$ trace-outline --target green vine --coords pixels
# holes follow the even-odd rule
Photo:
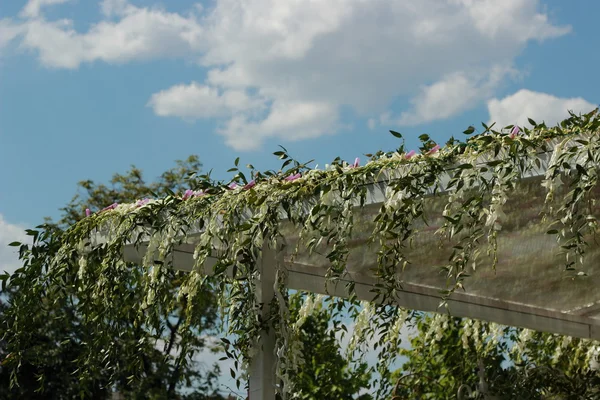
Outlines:
[[[218,292],[224,326],[236,339],[227,343],[227,353],[243,375],[256,351],[260,332],[268,327],[276,327],[279,389],[284,399],[294,393],[289,374],[303,362],[294,334],[294,322],[288,319],[285,263],[278,261],[272,314],[262,314],[263,305],[256,301],[255,282],[261,277],[257,265],[265,248],[285,249],[292,261],[302,250],[327,261],[326,276],[332,283],[346,276],[357,230],[371,229],[364,243],[376,252],[376,305],[364,309],[377,317],[373,325],[362,327],[364,337],[378,338],[382,382],[388,366],[398,353],[398,333],[409,314],[390,305],[403,283],[402,271],[411,263],[415,238],[432,217],[429,199],[443,201],[443,223],[434,233],[442,243],[451,243],[452,251],[442,269],[448,283],[444,298],[467,285],[469,270],[484,264],[495,268],[498,264],[498,233],[504,226],[503,208],[522,179],[545,169],[543,184],[547,191],[545,217],[548,222],[548,233],[555,236],[569,271],[583,263],[590,236],[597,232],[598,205],[592,193],[597,186],[600,161],[600,120],[596,111],[580,116],[574,115],[553,128],[530,121],[532,128],[507,127],[496,131],[492,126],[465,141],[450,140],[443,149],[424,136],[420,155],[405,151],[403,146],[392,152],[377,152],[363,167],[336,159],[324,169],[313,169],[292,159],[284,148],[274,154],[284,161],[280,171],[258,172],[249,164],[250,180],[240,169],[236,159],[231,182],[215,182],[208,176],[191,177],[194,187],[182,194],[171,193],[165,198],[113,205],[92,214],[70,228],[53,248],[44,250],[39,239],[24,257],[33,265],[45,265],[38,278],[28,283],[26,291],[48,291],[50,299],[68,295],[61,288],[76,288],[79,307],[91,323],[98,323],[98,344],[89,343],[88,359],[78,361],[83,365],[105,366],[114,348],[98,348],[105,337],[119,337],[118,327],[101,324],[125,313],[140,323],[160,330],[164,313],[183,303],[187,317],[181,340],[184,355],[199,308],[195,298],[200,289]],[[194,245],[194,265],[174,297],[168,289],[166,271],[173,266],[173,249],[186,242]],[[147,251],[140,263],[145,272],[133,288],[124,286],[132,267],[122,261],[124,246],[132,244]],[[145,292],[145,301],[132,310],[121,310],[118,299],[132,289]],[[22,321],[8,329],[9,340],[21,341],[27,326],[26,304],[16,304],[17,310],[23,310]],[[383,198],[374,218],[363,226],[359,213],[377,194]],[[329,307],[360,317],[351,283],[347,288],[350,301],[345,312],[340,302],[327,302]],[[204,266],[212,258],[217,260],[209,275]],[[298,238],[292,247],[287,242],[291,231]],[[476,131],[470,127],[464,134],[471,135]],[[93,370],[82,370],[82,374],[93,374]],[[357,336],[352,343],[362,343]]]

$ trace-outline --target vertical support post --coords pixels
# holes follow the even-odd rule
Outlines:
[[[249,386],[249,400],[275,400],[275,332],[272,328],[267,331],[263,330],[260,335],[258,352],[255,356],[250,367]],[[256,290],[257,302],[262,305],[262,309],[261,313],[264,319],[270,314],[270,303],[273,298],[274,293],[276,258],[276,249],[270,249],[265,239],[262,250],[262,254],[258,262],[257,268],[260,275],[260,280],[256,283]]]

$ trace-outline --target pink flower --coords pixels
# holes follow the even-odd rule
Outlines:
[[[233,182],[228,186],[230,190],[231,188],[232,190],[238,187],[238,186],[236,182]]]
[[[300,178],[302,174],[298,173],[297,174],[291,175],[285,178],[284,180],[290,182],[294,181]]]
[[[513,129],[511,131],[510,135],[509,135],[511,139],[514,139],[520,132],[520,128],[516,125],[514,125]]]
[[[437,144],[430,150],[429,150],[427,154],[434,154],[438,152],[440,148],[441,147]]]
[[[407,160],[413,158],[411,157],[415,156],[416,152],[413,150],[412,150],[404,155]]]
[[[256,184],[255,180],[252,180],[246,184],[243,188],[244,190],[248,190],[254,187]]]
[[[194,191],[190,190],[192,189],[187,189],[182,197],[183,200],[187,200],[188,199],[194,195]]]
[[[360,163],[360,159],[357,157],[354,162],[351,166],[352,168],[356,168],[359,167]]]
[[[100,212],[111,210],[112,210],[118,207],[118,203],[114,203],[110,205],[101,210]]]
[[[136,206],[139,207],[141,207],[148,203],[151,200],[147,198],[143,198],[145,199],[138,200],[136,203]]]
[[[85,211],[86,217],[89,217],[91,214],[91,210],[88,208],[87,207]]]

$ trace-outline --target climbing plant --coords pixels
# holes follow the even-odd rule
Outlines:
[[[109,360],[118,347],[111,344],[119,337],[119,328],[108,323],[125,313],[137,323],[160,331],[165,313],[185,303],[185,324],[180,331],[179,345],[183,355],[194,336],[192,322],[201,311],[198,294],[207,288],[218,294],[221,319],[228,333],[236,335],[228,350],[242,381],[257,350],[259,333],[268,326],[275,327],[278,389],[283,399],[297,395],[290,377],[304,362],[288,306],[285,262],[276,264],[275,289],[270,315],[263,315],[256,294],[256,284],[261,272],[257,265],[266,248],[285,252],[293,259],[300,251],[318,253],[326,258],[326,278],[335,282],[346,275],[352,239],[358,230],[369,226],[367,245],[376,253],[376,302],[357,304],[352,283],[346,287],[349,302],[335,301],[326,302],[335,315],[350,315],[356,319],[351,351],[358,351],[367,338],[375,341],[379,358],[378,399],[392,390],[389,369],[398,353],[400,327],[411,314],[392,305],[392,300],[402,285],[402,270],[412,262],[411,243],[431,214],[426,199],[437,198],[443,202],[443,224],[433,234],[453,250],[439,267],[448,280],[444,299],[468,285],[468,271],[482,265],[498,266],[498,233],[502,228],[503,208],[522,179],[545,170],[541,183],[546,193],[544,220],[557,242],[558,261],[570,273],[577,273],[590,247],[590,237],[597,232],[597,206],[593,194],[597,186],[600,161],[600,121],[597,110],[584,115],[573,115],[553,128],[530,120],[531,127],[510,126],[500,129],[485,125],[479,134],[473,126],[465,130],[466,140],[451,139],[442,147],[423,134],[420,152],[405,151],[403,144],[395,151],[373,153],[364,165],[336,159],[321,170],[292,159],[284,148],[274,154],[282,160],[281,170],[260,172],[250,165],[244,171],[236,158],[230,182],[215,181],[208,175],[191,177],[192,187],[182,193],[170,192],[164,197],[108,206],[100,210],[86,210],[86,217],[73,225],[60,237],[60,243],[46,246],[52,239],[41,226],[32,246],[19,245],[25,269],[12,277],[9,284],[19,287],[20,295],[14,302],[14,311],[18,316],[6,330],[3,339],[16,344],[26,340],[30,320],[29,311],[42,290],[50,301],[60,301],[72,290],[77,290],[77,307],[88,323],[98,327],[84,357],[79,358],[81,377],[91,376]],[[119,302],[132,267],[122,259],[124,245],[147,246],[141,265],[144,272],[130,287],[143,293],[143,301],[124,311]],[[194,238],[194,266],[174,296],[168,281],[174,247]],[[370,224],[359,226],[360,211],[378,191],[384,197]],[[10,356],[17,369],[23,353],[17,351]],[[486,332],[472,328],[468,334],[480,339]],[[210,258],[217,260],[209,273],[203,268]],[[298,236],[293,246],[287,240],[291,231]],[[343,323],[333,326],[343,331]]]

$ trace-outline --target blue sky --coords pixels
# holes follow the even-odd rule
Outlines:
[[[207,170],[212,168],[221,179],[236,157],[263,169],[279,166],[272,154],[281,143],[299,160],[315,159],[321,165],[337,156],[350,160],[365,153],[394,148],[399,142],[387,133],[390,128],[404,133],[408,147],[417,147],[419,134],[427,133],[440,142],[454,135],[460,137],[467,126],[492,119],[504,124],[525,123],[527,116],[554,124],[570,110],[588,112],[600,102],[597,73],[600,62],[594,38],[599,34],[593,17],[600,12],[600,3],[592,0],[563,1],[521,0],[453,0],[393,1],[325,0],[308,3],[279,0],[222,0],[206,1],[105,0],[100,2],[77,0],[0,0],[0,245],[18,238],[21,228],[39,224],[45,216],[57,217],[59,209],[75,194],[77,181],[88,179],[105,183],[113,173],[126,171],[133,163],[152,179],[178,160],[197,153]],[[10,266],[12,257],[2,245],[0,260]]]
[[[588,112],[600,103],[598,32],[596,17],[600,12],[600,2],[592,0],[369,0],[322,0],[318,1],[264,0],[161,1],[151,0],[0,0],[0,270],[15,269],[16,259],[5,244],[22,238],[22,229],[39,224],[45,216],[58,217],[58,210],[75,195],[77,181],[88,179],[106,183],[114,172],[124,172],[134,163],[151,179],[190,154],[198,154],[205,167],[223,179],[236,156],[262,169],[275,168],[280,164],[271,154],[281,143],[299,160],[315,159],[320,166],[338,156],[350,161],[367,153],[395,148],[399,142],[388,133],[389,128],[404,133],[408,148],[417,148],[419,135],[426,132],[441,143],[453,135],[461,138],[464,128],[493,120],[502,125],[525,124],[527,117],[553,124],[567,115],[567,111]]]

